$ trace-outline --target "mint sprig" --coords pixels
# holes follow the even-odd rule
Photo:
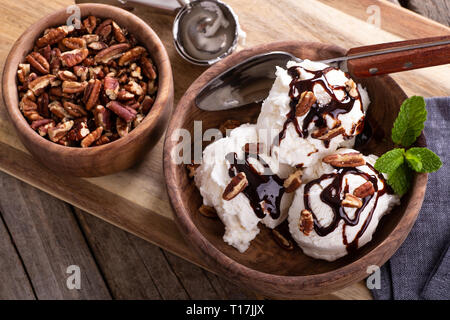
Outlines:
[[[423,173],[437,171],[442,165],[440,158],[433,152],[426,148],[413,147],[406,150],[403,148],[395,148],[387,152],[377,159],[375,165],[375,169],[388,175],[387,183],[393,188],[394,192],[401,196],[407,192],[411,185],[413,171]],[[424,124],[427,117],[427,113],[424,98],[419,96],[414,96],[405,100],[402,104],[398,115],[394,123],[391,135],[392,141],[399,146],[407,148],[413,144],[424,128]]]

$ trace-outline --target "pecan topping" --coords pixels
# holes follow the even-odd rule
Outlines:
[[[19,106],[23,113],[25,117],[31,121],[34,121],[43,119],[43,117],[39,115],[37,111],[38,107],[37,104],[27,97],[23,97],[21,101],[20,102]]]
[[[60,41],[61,40],[71,32],[75,29],[74,28],[73,26],[62,26],[57,28],[49,30],[43,37],[39,38],[36,42],[36,47],[41,48],[45,46],[54,44]]]
[[[57,74],[58,78],[63,81],[75,81],[77,80],[77,76],[73,73],[71,71],[65,70],[63,71],[58,71]]]
[[[62,86],[62,92],[65,93],[78,93],[84,91],[87,84],[86,82],[82,82],[82,83],[75,81],[63,81]]]
[[[341,202],[341,204],[343,207],[360,208],[361,208],[362,204],[362,203],[361,199],[358,198],[351,194],[347,193],[346,193],[344,198]]]
[[[90,16],[83,20],[83,25],[90,35],[91,34],[92,34],[94,30],[95,29],[97,24],[96,19],[96,17],[92,16]]]
[[[73,128],[68,132],[67,136],[68,140],[75,141],[79,141],[85,138],[90,132],[90,131],[87,124],[87,119],[85,118],[81,118],[74,121],[74,123]]]
[[[39,77],[32,81],[28,83],[28,88],[37,96],[41,94],[44,90],[46,87],[50,85],[50,81],[56,78],[54,75],[45,75],[40,77]]]
[[[279,245],[283,248],[290,251],[294,249],[294,245],[293,245],[292,241],[284,237],[278,230],[274,229],[272,229],[272,234],[274,239],[277,243]]]
[[[300,117],[308,113],[311,107],[316,101],[317,100],[313,92],[309,91],[304,91],[306,92],[302,92],[295,111],[296,117]]]
[[[297,169],[296,171],[290,174],[288,178],[284,181],[283,187],[285,188],[285,192],[288,193],[289,193],[293,192],[299,188],[302,182],[301,178],[303,173],[304,172],[300,169]]]
[[[104,79],[104,87],[106,95],[112,100],[116,100],[119,92],[120,87],[119,82],[116,78],[107,76]]]
[[[235,197],[247,187],[248,183],[245,173],[241,172],[240,171],[237,175],[232,178],[230,182],[225,189],[223,193],[222,198],[225,200],[230,200],[234,198]]]
[[[313,230],[314,226],[314,222],[313,217],[311,212],[307,210],[302,210],[301,213],[299,221],[299,229],[304,235],[309,236],[310,232]]]
[[[147,114],[153,105],[154,101],[153,98],[147,95],[146,95],[143,100],[141,104],[141,110],[143,114]]]
[[[76,49],[86,48],[86,43],[85,39],[81,38],[71,37],[67,38],[65,38],[62,40],[62,44],[66,47],[71,50]]]
[[[362,155],[358,152],[351,152],[353,153],[340,154],[338,153],[329,155],[323,158],[322,161],[335,167],[356,167],[360,166],[365,165],[365,160]]]
[[[346,90],[351,97],[356,99],[358,96],[358,92],[356,83],[351,79],[349,79],[349,80],[345,82]]]
[[[344,133],[345,133],[345,129],[341,126],[338,127],[333,129],[329,129],[326,127],[320,128],[312,132],[311,136],[314,138],[321,140],[329,140],[335,137]]]
[[[120,137],[124,137],[124,136],[128,135],[129,132],[131,128],[131,122],[127,122],[123,119],[121,117],[117,117],[116,120],[116,130]]]
[[[64,101],[63,103],[63,107],[67,112],[68,113],[75,118],[76,118],[88,115],[87,114],[86,110],[84,110],[82,106],[68,101]]]
[[[138,60],[146,51],[144,47],[138,46],[128,51],[121,56],[118,63],[119,66],[124,66],[128,64],[133,61]]]
[[[96,79],[94,80],[90,80],[91,86],[87,95],[86,105],[86,109],[89,110],[91,109],[97,104],[102,86],[102,84],[100,80]]]
[[[123,31],[122,30],[118,24],[113,21],[112,23],[113,33],[114,31],[114,36],[117,42],[120,43],[126,42],[126,38]]]
[[[61,119],[71,119],[72,117],[66,110],[59,101],[52,101],[48,106],[51,113],[55,115],[57,117]]]
[[[208,218],[217,218],[217,214],[216,210],[212,207],[204,205],[200,205],[202,206],[198,209],[199,213]]]
[[[368,181],[366,182],[354,190],[353,195],[360,198],[364,198],[375,193],[375,190],[373,185],[372,182]]]
[[[30,73],[30,64],[19,64],[18,69],[17,75],[19,80],[22,84],[25,84],[27,82],[27,78]]]
[[[112,60],[122,56],[122,55],[125,51],[129,49],[130,45],[126,43],[123,43],[119,44],[113,45],[99,52],[93,59],[97,62],[103,63],[107,63]]]
[[[142,69],[144,74],[151,80],[157,79],[156,78],[156,73],[155,68],[153,65],[153,64],[150,59],[146,57],[142,57],[141,60]]]

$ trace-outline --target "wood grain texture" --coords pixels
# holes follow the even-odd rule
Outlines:
[[[25,57],[32,49],[37,38],[48,28],[65,24],[69,15],[64,8],[40,20],[28,28],[16,42],[6,60],[2,80],[2,93],[8,114],[20,139],[29,151],[47,167],[62,174],[87,177],[100,176],[118,172],[128,168],[134,164],[158,142],[164,131],[172,110],[173,102],[173,82],[170,62],[163,44],[156,34],[145,22],[126,11],[119,8],[97,4],[85,4],[79,6],[81,17],[93,15],[103,19],[111,18],[124,28],[146,47],[158,71],[158,89],[156,98],[149,113],[145,117],[141,124],[124,137],[110,143],[100,146],[88,148],[74,148],[62,146],[49,140],[43,138],[32,129],[19,109],[19,103],[16,82],[17,66],[24,61]]]
[[[15,249],[14,245],[6,226],[1,218],[0,223],[0,278],[0,299],[3,300],[9,299],[14,300],[19,299],[34,300],[35,296],[33,292],[33,289],[24,269],[20,257]]]
[[[408,8],[422,15],[429,17],[429,18],[448,26],[450,26],[450,2],[447,0],[407,0],[407,8]]]
[[[98,178],[82,179],[58,176],[43,167],[29,154],[21,143],[2,106],[0,112],[0,169],[9,173],[59,198],[69,202],[109,222],[158,245],[203,267],[204,263],[183,240],[173,221],[173,217],[164,186],[161,161],[162,138],[151,152],[147,153],[142,161],[133,167],[120,173]],[[282,5],[261,0],[242,1],[228,0],[230,4],[239,16],[242,27],[247,33],[246,47],[283,39],[310,40],[336,44],[346,48],[409,38],[448,34],[448,28],[390,4],[384,5],[384,1],[361,0],[331,1],[283,0]],[[0,59],[4,61],[13,43],[29,25],[49,13],[72,3],[68,0],[55,0],[42,2],[26,0],[0,2],[1,14],[0,19]],[[171,28],[173,17],[159,14],[148,8],[141,7],[133,11],[151,26],[165,44],[172,66],[175,83],[175,101],[177,102],[188,87],[205,68],[186,64],[177,54],[171,41]],[[394,75],[395,79],[408,95],[419,94],[426,96],[445,95],[450,91],[450,81],[442,81],[449,78],[449,66],[441,66]],[[366,10],[368,3],[379,2],[382,9],[384,22],[379,29],[365,22],[368,16]],[[370,297],[363,284],[338,291],[335,297],[364,299]],[[274,23],[268,28],[267,17]],[[22,7],[32,8],[23,13]],[[104,199],[100,204],[98,199]]]
[[[5,222],[14,238],[14,243],[26,269],[37,299],[108,299],[110,296],[86,244],[71,210],[68,205],[1,172],[0,177],[0,188],[3,194],[0,198],[0,208]],[[67,278],[70,274],[66,274],[67,268],[72,265],[80,266],[81,276],[81,290],[69,290],[66,284]],[[54,215],[55,211],[59,215]]]
[[[223,242],[224,225],[219,220],[206,218],[197,212],[202,203],[200,194],[191,179],[189,179],[185,165],[179,164],[172,160],[172,155],[179,143],[179,136],[175,133],[181,128],[188,130],[194,137],[194,121],[202,121],[202,130],[219,127],[227,119],[235,119],[243,123],[254,123],[260,110],[259,106],[211,112],[204,111],[196,107],[195,98],[203,87],[211,80],[229,68],[255,55],[273,51],[286,51],[302,59],[309,59],[315,61],[341,56],[345,50],[336,46],[310,42],[284,41],[251,48],[232,55],[208,69],[190,86],[178,104],[169,124],[164,147],[164,171],[170,199],[176,215],[176,220],[186,240],[193,245],[207,262],[227,278],[261,293],[278,297],[307,297],[332,292],[367,277],[366,268],[371,265],[382,265],[392,256],[406,237],[418,214],[425,194],[427,179],[427,174],[417,175],[410,191],[392,213],[383,218],[371,242],[361,248],[356,253],[331,262],[311,258],[303,254],[298,247],[291,251],[282,250],[273,240],[269,229],[260,227],[260,231],[244,254]],[[368,91],[371,101],[365,120],[376,133],[360,151],[366,154],[380,155],[394,147],[387,138],[402,103],[407,98],[402,89],[388,76],[370,78],[359,81]],[[417,141],[417,146],[426,146],[423,134]]]

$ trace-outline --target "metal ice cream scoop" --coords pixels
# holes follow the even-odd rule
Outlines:
[[[237,46],[239,37],[242,33],[237,17],[230,6],[218,0],[177,0],[181,7],[174,1],[160,0],[117,0],[121,3],[136,3],[161,9],[164,13],[176,14],[172,30],[173,34],[173,39],[177,52],[186,60],[194,64],[201,65],[211,65],[227,56],[235,50]]]

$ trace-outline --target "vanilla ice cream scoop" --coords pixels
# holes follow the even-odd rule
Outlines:
[[[292,205],[289,211],[289,229],[292,236],[301,248],[305,254],[315,258],[333,261],[362,246],[369,242],[382,216],[390,212],[394,205],[399,204],[400,200],[399,196],[392,194],[386,184],[385,177],[376,171],[373,166],[377,158],[375,155],[362,156],[366,164],[355,167],[334,167],[328,164],[321,166],[322,171],[318,177],[301,186],[296,192]],[[359,153],[354,149],[340,149],[335,152],[340,154]],[[308,222],[310,230],[305,230]],[[309,217],[310,221],[306,221]]]
[[[224,241],[242,252],[246,251],[250,243],[259,232],[258,224],[261,220],[267,227],[274,228],[286,219],[289,208],[292,201],[293,193],[285,193],[283,186],[284,179],[288,177],[293,169],[286,165],[280,165],[269,156],[265,154],[251,154],[254,150],[248,146],[255,145],[258,141],[258,136],[255,125],[244,124],[232,130],[229,137],[225,137],[214,142],[206,147],[203,153],[202,164],[196,169],[195,182],[203,198],[204,204],[215,208],[219,217],[225,225]],[[244,172],[248,181],[248,186],[236,196],[229,200],[224,200],[223,195],[225,190],[232,180],[239,172]]]
[[[276,73],[277,77],[267,98],[263,103],[261,111],[257,121],[257,126],[260,133],[260,140],[271,145],[273,156],[277,157],[279,162],[293,166],[309,167],[324,156],[333,152],[340,147],[351,147],[354,143],[354,137],[362,131],[364,115],[370,102],[366,90],[356,84],[345,72],[322,63],[305,60],[300,63],[290,61],[287,65],[287,70],[278,67]]]

